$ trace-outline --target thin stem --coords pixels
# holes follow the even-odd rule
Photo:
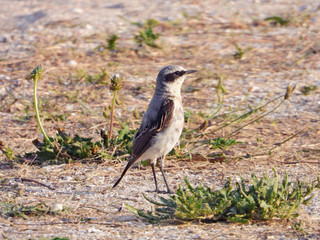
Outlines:
[[[234,131],[232,133],[228,134],[228,138],[229,137],[233,135],[238,132],[245,127],[261,119],[269,114],[273,112],[283,104],[283,102],[287,99],[283,99],[275,108],[268,112],[255,119],[244,125],[240,127]]]
[[[225,90],[222,84],[223,79],[223,75],[222,74],[219,78],[219,80],[218,84],[216,88],[218,99],[218,107],[216,111],[207,118],[207,119],[211,119],[221,110],[224,100],[224,96]]]
[[[114,90],[113,101],[112,99],[111,114],[110,125],[110,129],[108,139],[111,140],[112,136],[113,123],[114,119],[114,109],[116,98],[117,90]]]
[[[46,142],[50,144],[51,144],[51,142],[44,129],[41,122],[39,112],[38,106],[37,91],[37,83],[39,78],[37,73],[36,75],[35,73],[34,82],[34,105],[36,116],[38,126],[39,126],[42,133]]]
[[[267,151],[268,154],[272,154],[270,153],[275,149],[279,147],[290,140],[298,135],[308,127],[305,127],[299,131],[291,136],[287,138],[283,141],[279,143],[274,144],[275,146],[271,148]]]
[[[254,113],[263,108],[269,104],[282,97],[284,96],[282,95],[280,96],[279,96],[269,101],[263,105],[254,109],[249,111],[233,120],[231,122],[223,124],[223,125],[212,131],[210,131],[210,133],[214,133],[222,129],[223,128],[228,126],[237,121],[241,119],[243,119],[252,114],[253,113]]]
[[[248,196],[243,190],[241,183],[238,183],[240,193],[246,198],[248,198]]]

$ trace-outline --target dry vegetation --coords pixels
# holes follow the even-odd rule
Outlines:
[[[180,185],[184,186],[184,176],[194,186],[202,183],[205,187],[221,188],[229,177],[235,181],[241,176],[248,182],[252,172],[260,178],[265,174],[272,176],[273,166],[281,177],[287,171],[289,179],[310,182],[319,177],[320,153],[320,107],[320,57],[320,11],[313,1],[294,1],[294,5],[286,1],[238,1],[190,1],[174,2],[169,6],[156,1],[147,8],[141,3],[105,3],[98,1],[80,1],[76,8],[71,1],[62,6],[57,3],[30,1],[8,1],[0,13],[5,17],[0,29],[0,136],[3,152],[12,150],[20,159],[10,160],[10,153],[0,155],[0,200],[7,205],[0,209],[0,233],[2,239],[51,239],[58,236],[73,239],[139,239],[158,238],[179,239],[187,237],[191,239],[272,239],[305,237],[309,239],[320,239],[320,190],[315,191],[309,207],[302,207],[299,218],[291,221],[252,222],[245,225],[222,222],[208,224],[196,223],[180,225],[168,224],[153,225],[136,217],[125,208],[124,204],[146,209],[152,208],[141,194],[156,199],[156,195],[146,191],[154,188],[151,168],[139,165],[132,169],[115,190],[109,190],[125,165],[126,152],[114,153],[114,148],[104,149],[106,154],[98,161],[93,157],[56,164],[36,161],[35,155],[24,155],[37,150],[32,141],[36,138],[42,141],[33,109],[33,82],[24,78],[40,63],[44,68],[42,80],[38,83],[39,109],[48,136],[54,136],[59,128],[71,136],[93,137],[93,141],[99,141],[101,129],[110,130],[110,109],[114,92],[110,90],[110,75],[119,73],[123,79],[122,89],[117,92],[113,131],[115,138],[125,122],[131,131],[138,127],[149,100],[153,93],[155,77],[160,68],[168,64],[178,64],[188,68],[198,69],[197,75],[186,80],[182,91],[185,109],[186,123],[180,146],[168,158],[166,168],[171,185],[176,189]],[[297,87],[290,97],[275,109],[284,98],[288,85]],[[149,18],[155,18],[158,22],[146,23]]]

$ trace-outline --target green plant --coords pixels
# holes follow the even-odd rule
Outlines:
[[[118,36],[116,34],[112,34],[112,36],[111,34],[107,40],[108,45],[107,48],[109,50],[115,50],[116,48],[116,41],[118,40]]]
[[[107,48],[110,51],[115,51],[117,47],[117,41],[119,38],[117,34],[112,34],[106,39],[107,43],[105,44],[101,44],[94,48],[94,51],[104,52]]]
[[[241,143],[237,141],[232,138],[228,139],[222,138],[218,138],[214,139],[210,139],[208,143],[211,146],[209,147],[223,149],[231,146],[232,145],[239,143]]]
[[[199,220],[208,222],[223,221],[229,221],[243,223],[247,223],[251,220],[267,220],[275,218],[286,219],[297,216],[296,211],[301,204],[307,204],[312,198],[311,194],[315,187],[319,187],[320,178],[318,177],[317,181],[307,184],[299,180],[295,182],[289,182],[287,173],[285,173],[282,181],[279,181],[278,174],[274,168],[274,177],[269,177],[265,176],[259,179],[256,175],[251,174],[251,185],[247,186],[245,180],[243,179],[235,184],[235,190],[231,185],[231,179],[227,181],[222,189],[218,190],[214,190],[206,188],[201,185],[194,189],[185,177],[186,188],[179,187],[175,194],[167,198],[159,197],[160,202],[145,197],[147,201],[157,206],[153,212],[139,210],[131,206],[127,205],[128,209],[132,212],[154,223],[162,220],[191,221]]]
[[[218,79],[218,83],[216,87],[215,86],[216,90],[218,99],[218,106],[214,113],[210,114],[207,118],[208,119],[210,119],[214,117],[221,109],[224,101],[224,95],[226,94],[226,90],[224,86],[223,85],[223,81],[225,77],[225,75],[223,74],[215,74],[215,78]]]
[[[79,69],[75,75],[71,77],[72,79],[79,80],[83,80],[88,83],[99,84],[107,85],[107,83],[106,81],[110,76],[106,69],[101,69],[100,72],[94,74],[90,74],[85,71],[86,70],[80,69]]]
[[[27,77],[28,81],[29,80],[33,79],[34,83],[34,107],[36,115],[37,123],[43,135],[46,142],[47,143],[51,144],[51,142],[44,129],[41,122],[38,106],[37,89],[37,84],[40,79],[41,79],[42,75],[42,71],[43,69],[41,65],[38,65]]]
[[[9,161],[10,160],[14,159],[14,153],[12,149],[6,146],[5,142],[1,140],[0,141],[0,149],[6,157]]]
[[[13,157],[21,161],[26,161],[26,159],[32,159],[31,164],[36,164],[38,165],[46,163],[55,164],[68,163],[76,161],[87,162],[89,161],[100,162],[104,159],[109,158],[126,156],[131,153],[132,142],[134,134],[136,130],[129,130],[129,126],[125,123],[122,123],[121,128],[118,132],[117,136],[113,136],[110,140],[105,131],[101,130],[101,140],[93,141],[93,138],[82,137],[76,134],[73,138],[67,134],[61,129],[58,130],[54,138],[50,138],[54,144],[49,144],[45,142],[41,142],[37,139],[32,142],[39,149],[35,152],[30,152],[25,154],[24,157],[15,156]]]
[[[305,95],[310,95],[310,93],[317,90],[317,86],[315,85],[307,85],[309,86],[305,86],[301,87],[300,91]]]
[[[135,35],[134,39],[137,44],[140,45],[146,44],[147,45],[154,48],[159,48],[161,47],[154,42],[159,38],[160,34],[159,33],[155,34],[153,28],[158,25],[159,25],[158,21],[157,21],[153,19],[148,19],[142,27],[138,34]],[[140,26],[143,24],[137,24],[136,25]]]
[[[233,54],[234,59],[240,60],[241,59],[242,59],[245,53],[252,49],[253,48],[250,48],[242,49],[239,45],[235,43],[235,46],[237,51],[234,53]]]
[[[131,144],[135,130],[130,130],[126,123],[121,124],[122,128],[118,132],[118,136],[112,136],[112,129],[114,114],[114,109],[117,91],[122,88],[121,81],[118,75],[112,76],[111,81],[111,86],[110,88],[114,93],[111,110],[111,114],[110,131],[108,135],[102,132],[101,135],[102,139],[97,141],[93,141],[94,138],[82,137],[77,134],[72,137],[70,136],[61,129],[59,129],[54,137],[49,137],[45,134],[45,130],[42,126],[39,115],[36,93],[36,84],[41,76],[42,68],[40,65],[32,71],[28,79],[34,79],[35,83],[34,91],[35,107],[37,121],[44,136],[44,143],[36,139],[32,143],[37,147],[38,151],[34,152],[26,153],[23,157],[19,156],[15,156],[10,148],[6,147],[4,142],[0,142],[0,150],[6,155],[7,159],[14,159],[25,162],[26,161],[31,164],[56,163],[66,163],[74,161],[89,161],[87,160],[100,161],[106,158],[118,157],[118,156],[130,153],[131,149]]]
[[[78,80],[83,80],[88,83],[98,84],[102,84],[107,85],[107,84],[106,80],[108,79],[110,75],[107,73],[106,69],[101,69],[101,71],[95,74],[90,74],[85,71],[86,70],[81,69],[77,71],[77,73],[71,78]]]
[[[118,132],[118,136],[117,137],[113,137],[109,140],[108,135],[103,129],[101,132],[101,136],[103,139],[103,146],[113,152],[110,153],[110,157],[118,156],[120,157],[124,155],[131,154],[132,147],[132,143],[134,136],[134,135],[137,130],[129,130],[129,129],[128,125],[124,122],[121,124],[121,128]]]
[[[122,86],[122,82],[119,74],[116,74],[111,77],[111,85],[110,90],[113,91],[113,96],[111,108],[110,124],[109,139],[109,141],[112,137],[112,132],[114,117],[114,110],[116,102],[116,96],[118,91],[121,90]]]
[[[109,78],[109,74],[107,73],[106,69],[101,69],[101,71],[99,73],[91,75],[89,74],[87,74],[85,79],[86,81],[87,82],[97,84],[102,84],[106,85],[107,84],[106,80]]]
[[[297,234],[299,237],[300,238],[307,234],[308,233],[304,230],[303,226],[303,222],[301,220],[296,222],[295,222],[291,224],[292,228],[297,232]]]
[[[52,212],[48,206],[46,204],[42,203],[38,203],[34,205],[30,205],[18,204],[7,202],[0,202],[0,216],[7,217],[20,217],[26,220],[28,216],[39,216],[47,214],[55,214],[55,212]]]
[[[268,21],[270,21],[272,25],[277,26],[277,25],[284,26],[288,25],[289,24],[291,20],[289,19],[285,19],[279,16],[271,16],[273,17],[268,17],[263,20]]]
[[[106,40],[107,44],[101,44],[94,48],[94,51],[104,52],[106,49],[111,51],[115,51],[117,47],[117,42],[118,38],[119,38],[117,34],[111,34]]]
[[[50,139],[53,141],[53,145],[41,142],[37,139],[32,142],[39,149],[36,152],[26,153],[25,156],[27,159],[32,158],[34,159],[32,163],[35,164],[41,164],[45,162],[49,161],[49,163],[67,163],[79,160],[87,160],[91,159],[95,161],[101,161],[101,159],[105,157],[106,154],[102,147],[103,147],[103,143],[99,141],[95,142],[90,138],[81,137],[77,134],[72,138],[63,131],[60,128],[57,132],[55,137]]]

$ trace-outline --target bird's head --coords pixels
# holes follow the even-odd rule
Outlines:
[[[168,65],[160,70],[159,75],[158,73],[157,79],[156,88],[164,89],[171,92],[176,92],[180,93],[181,87],[185,79],[188,74],[196,72],[196,70],[187,70],[182,67],[178,65]]]

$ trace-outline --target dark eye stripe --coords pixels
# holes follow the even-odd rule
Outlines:
[[[182,76],[187,72],[183,70],[181,71],[177,71],[173,73],[167,74],[165,77],[167,82],[172,82],[174,81],[181,76]]]
[[[167,82],[172,82],[177,78],[179,77],[173,73],[169,73],[171,74],[167,74],[165,77]]]

